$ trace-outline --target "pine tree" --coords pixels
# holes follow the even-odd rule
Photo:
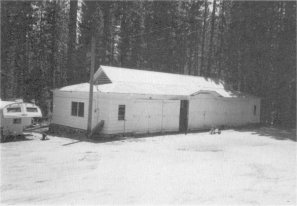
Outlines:
[[[68,83],[70,84],[76,82],[77,82],[77,75],[75,75],[76,73],[75,56],[76,52],[77,26],[77,17],[78,5],[78,1],[76,0],[72,0],[70,1],[69,20],[69,24],[68,28],[69,36],[68,45],[67,64],[67,69]]]

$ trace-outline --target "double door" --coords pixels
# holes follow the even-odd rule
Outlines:
[[[161,132],[174,131],[178,131],[179,127],[179,110],[180,102],[177,100],[136,100],[133,105],[133,125],[132,125],[134,132],[139,133],[152,133]]]

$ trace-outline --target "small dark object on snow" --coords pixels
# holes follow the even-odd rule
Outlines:
[[[217,134],[215,133],[221,134],[221,130],[218,128],[212,127],[210,131],[210,134]]]
[[[42,135],[42,139],[40,140],[48,140],[48,138],[46,138],[47,134],[45,133],[41,133]]]

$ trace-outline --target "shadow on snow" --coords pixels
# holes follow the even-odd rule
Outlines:
[[[246,131],[251,132],[256,135],[269,137],[278,140],[289,140],[297,142],[296,141],[296,129],[288,129],[272,127],[258,127],[250,128],[246,127],[248,128],[239,128],[234,130],[237,131]]]
[[[77,140],[69,143],[63,144],[63,146],[69,146],[81,142],[104,143],[115,142],[113,143],[120,142],[143,141],[147,138],[156,137],[167,135],[186,135],[185,133],[177,132],[171,132],[169,133],[159,133],[137,134],[126,134],[118,135],[111,137],[103,137],[97,136],[91,139],[86,137],[87,136],[72,134],[58,134],[55,136],[72,139],[72,140]],[[284,129],[271,127],[249,126],[244,127],[230,128],[227,129],[233,129],[239,132],[252,132],[252,134],[272,138],[278,140],[287,140],[296,141],[296,129]],[[188,134],[199,133],[204,133],[210,130],[200,130],[198,131],[192,131]],[[224,133],[224,131],[221,132]]]

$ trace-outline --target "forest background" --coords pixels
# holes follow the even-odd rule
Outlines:
[[[261,98],[261,122],[286,127],[296,127],[296,1],[233,1],[229,0],[179,1],[126,1],[44,0],[42,1],[1,1],[1,100],[7,100],[20,98],[26,101],[34,100],[42,109],[46,117],[51,115],[52,94],[51,90],[67,85],[89,81],[91,36],[94,35],[96,40],[96,69],[101,65],[108,65],[183,74],[198,75],[206,78],[223,79],[232,89],[242,91]]]

